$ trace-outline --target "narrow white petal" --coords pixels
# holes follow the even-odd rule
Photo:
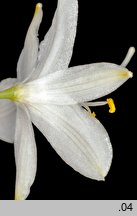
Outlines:
[[[57,10],[56,11],[53,20],[52,25],[45,37],[43,41],[41,42],[40,46],[39,57],[38,55],[39,60],[37,68],[32,77],[32,79],[36,78],[37,76],[42,77],[49,73],[59,70],[67,68],[71,58],[72,54],[73,47],[76,31],[77,21],[78,5],[77,0],[58,0]]]
[[[89,117],[88,113],[84,109],[77,105],[73,106],[44,106],[34,105],[36,107],[30,106],[30,114],[33,122],[37,127],[45,136],[62,159],[75,170],[87,177],[98,180],[104,180],[104,178],[107,174],[109,170],[111,164],[112,156],[112,149],[110,141],[107,133],[105,129],[95,117]]]
[[[12,102],[10,100],[2,99],[0,101],[0,139],[1,139],[7,142],[12,143],[14,142],[15,129],[16,113],[16,105]],[[0,83],[0,91],[2,91],[11,87],[16,84],[16,79],[8,78],[9,79],[2,80]]]
[[[70,105],[87,101],[90,101],[99,98],[108,94],[115,90],[120,86],[127,80],[132,76],[132,73],[127,70],[127,69],[117,65],[109,63],[97,63],[88,65],[73,67],[63,71],[59,71],[53,74],[49,74],[47,77],[36,80],[26,84],[24,87],[24,97],[27,102],[47,104]]]
[[[16,180],[15,195],[15,199],[18,200],[24,200],[28,195],[30,191],[30,188],[34,181],[36,173],[37,156],[36,149],[36,145],[35,141],[34,134],[31,122],[30,117],[27,110],[25,106],[17,104],[17,118],[16,122],[15,141],[15,151],[16,171]]]
[[[42,18],[42,6],[39,2],[36,6],[36,8],[34,16],[28,30],[25,40],[24,47],[20,55],[17,66],[17,77],[19,81],[22,81],[30,76],[34,69],[35,69],[37,61],[38,53],[39,42],[37,37],[38,33],[39,26],[41,22]]]
[[[125,58],[121,64],[121,66],[126,67],[130,61],[133,56],[135,52],[135,48],[134,47],[130,47]]]

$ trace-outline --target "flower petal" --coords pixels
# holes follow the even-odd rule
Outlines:
[[[39,2],[36,6],[36,8],[34,16],[28,30],[25,40],[24,47],[20,55],[17,65],[17,76],[19,81],[23,81],[32,73],[35,68],[37,60],[39,43],[38,38],[37,38],[39,26],[41,22],[42,18],[42,6]]]
[[[64,69],[67,68],[71,58],[76,32],[77,21],[78,5],[77,0],[58,0],[58,5],[53,20],[52,25],[41,44],[40,45],[40,49],[38,59],[38,65],[32,77],[33,80],[39,76],[40,77],[44,77],[45,75],[46,74],[54,72],[58,70]]]
[[[16,113],[16,105],[12,102],[10,100],[2,99],[0,101],[0,139],[1,139],[7,142],[12,143],[14,142],[15,129]],[[15,85],[16,81],[16,79],[8,78],[9,79],[2,80],[0,83],[0,91],[2,91]]]
[[[72,167],[75,170],[87,177],[98,180],[104,180],[104,178],[107,174],[111,164],[112,156],[112,150],[110,141],[107,133],[105,129],[95,117],[89,117],[88,113],[84,109],[77,105],[73,106],[53,106],[35,105],[35,107],[30,105],[30,114],[33,122],[36,126],[44,135],[48,140],[56,151],[66,163]]]
[[[70,105],[96,99],[106,95],[117,89],[120,86],[128,79],[132,76],[132,73],[127,70],[127,69],[117,65],[109,63],[97,63],[88,65],[73,67],[67,70],[55,72],[54,74],[49,74],[47,77],[36,80],[29,83],[25,84],[24,89],[24,99],[28,102],[47,104],[66,105]]]
[[[16,177],[15,200],[24,200],[28,195],[30,191],[30,188],[34,181],[36,173],[37,156],[36,149],[36,145],[35,141],[34,134],[30,118],[27,108],[23,105],[17,104],[17,118],[16,122],[15,141],[15,150],[16,170],[17,170]]]

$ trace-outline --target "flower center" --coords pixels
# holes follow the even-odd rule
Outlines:
[[[8,99],[14,101],[21,101],[22,99],[22,94],[23,96],[22,91],[22,90],[21,86],[17,85],[15,86],[14,86],[8,89],[4,90],[0,92],[0,99]]]

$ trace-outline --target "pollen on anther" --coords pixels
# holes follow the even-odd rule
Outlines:
[[[115,103],[114,105],[114,100],[112,98],[108,98],[110,99],[107,99],[107,102],[109,106],[109,113],[114,113],[116,110]]]
[[[89,116],[94,117],[96,117],[96,113],[94,112],[88,112],[89,114]]]

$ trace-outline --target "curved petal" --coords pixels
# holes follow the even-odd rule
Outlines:
[[[1,139],[7,142],[12,143],[14,142],[15,129],[16,113],[16,105],[12,102],[10,100],[2,99],[0,101],[0,139]],[[0,83],[0,91],[2,91],[11,87],[17,83],[16,79],[10,78],[3,80]]]
[[[71,58],[72,54],[73,48],[76,32],[77,21],[78,5],[77,0],[58,0],[58,5],[53,20],[52,25],[41,44],[40,45],[40,49],[38,59],[38,65],[32,77],[33,80],[39,76],[40,77],[44,77],[45,75],[46,74],[54,72],[58,70],[64,69],[67,68]]]
[[[37,38],[39,26],[41,22],[42,18],[42,6],[39,2],[36,6],[36,8],[34,16],[28,30],[25,40],[24,47],[20,55],[17,65],[17,77],[19,81],[25,81],[23,80],[29,77],[27,76],[30,76],[34,69],[35,69],[37,60],[39,43],[38,38]]]
[[[107,174],[111,164],[112,158],[112,150],[110,141],[107,133],[105,129],[95,117],[89,117],[88,113],[84,109],[77,105],[73,106],[43,106],[35,105],[35,107],[30,105],[30,114],[33,122],[40,131],[41,131],[51,144],[52,146],[65,162],[69,165],[75,170],[87,177],[98,180],[104,180],[104,178]]]
[[[30,191],[30,188],[34,181],[36,173],[37,159],[36,145],[35,141],[34,134],[31,122],[30,117],[27,110],[25,106],[18,104],[17,105],[17,118],[16,122],[15,141],[15,150],[16,170],[16,180],[15,195],[15,199],[18,200],[24,200],[28,195]]]
[[[63,71],[59,71],[37,80],[35,80],[29,83],[25,84],[24,89],[24,99],[28,102],[47,104],[64,105],[70,105],[87,101],[93,100],[99,98],[108,94],[115,90],[131,77],[132,77],[132,73],[127,70],[127,69],[117,65],[109,63],[97,63],[88,65],[73,67],[67,70]]]

